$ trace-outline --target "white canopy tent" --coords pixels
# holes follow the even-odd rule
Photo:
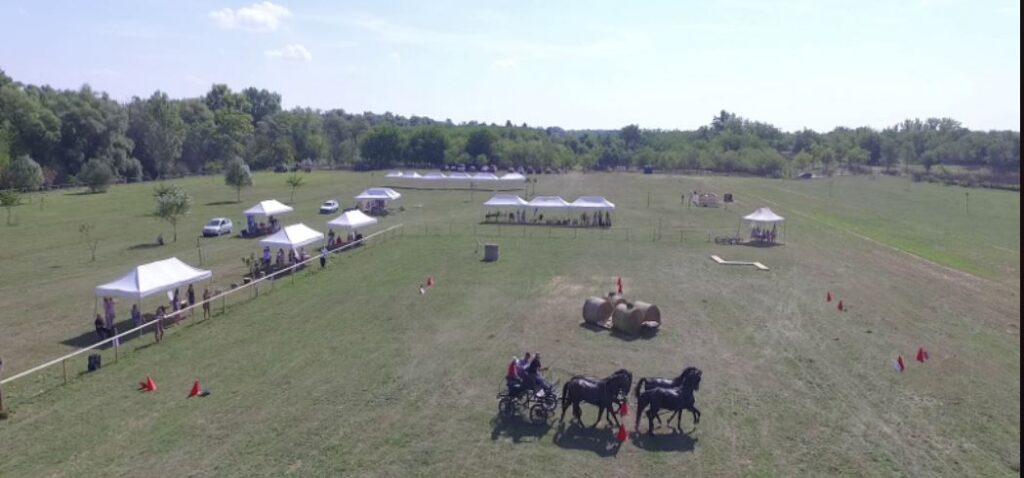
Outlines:
[[[415,171],[410,171],[412,172],[408,172],[404,173],[402,177],[405,179],[421,179],[422,177],[419,173]]]
[[[259,241],[261,246],[273,248],[281,248],[296,249],[323,240],[324,234],[309,227],[301,223],[290,225],[285,227],[279,231]]]
[[[341,228],[345,229],[354,230],[375,224],[379,221],[375,218],[367,215],[361,211],[357,210],[351,210],[344,213],[338,217],[328,222],[327,221],[328,226]]]
[[[785,218],[774,213],[770,208],[762,207],[742,218],[752,223],[763,224],[772,224],[784,221]]]
[[[478,173],[472,176],[472,179],[476,181],[498,181],[499,177],[492,173],[488,172],[484,172],[482,173]]]
[[[469,180],[473,179],[469,173],[463,172],[453,172],[448,175],[447,179],[454,180]]]
[[[293,208],[280,202],[275,199],[261,201],[252,207],[244,211],[244,214],[248,216],[268,216],[285,214],[293,211]]]
[[[402,178],[404,177],[404,173],[400,171],[392,171],[394,172],[390,172],[385,175],[386,178]]]
[[[525,176],[519,173],[509,173],[499,178],[500,180],[505,181],[523,181],[527,178]]]
[[[395,200],[400,198],[401,194],[389,188],[370,188],[365,190],[354,198],[359,201],[382,200]]]
[[[502,208],[506,209],[511,208],[522,208],[527,206],[528,202],[516,195],[508,194],[496,194],[482,205],[485,208],[497,209]]]
[[[129,273],[114,281],[95,287],[95,294],[100,297],[116,297],[129,298],[140,302],[144,297],[172,290],[182,286],[212,277],[212,271],[194,268],[176,258],[176,257],[137,266]]]
[[[528,202],[527,206],[532,208],[555,209],[565,210],[570,208],[570,204],[560,197],[558,196],[537,196]]]
[[[448,179],[446,175],[440,172],[428,172],[423,175],[421,179],[430,180],[443,180]]]
[[[581,196],[570,204],[575,209],[594,211],[611,211],[615,209],[615,204],[600,196]]]

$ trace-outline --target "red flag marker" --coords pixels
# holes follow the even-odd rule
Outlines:
[[[916,360],[922,363],[926,362],[929,358],[927,351],[922,347],[919,347],[919,349],[916,356]]]
[[[432,276],[429,276],[426,283],[427,287],[431,287],[434,285],[434,281]]]
[[[831,291],[827,292],[826,299],[827,302],[831,302],[832,300],[832,296],[830,292]]]
[[[842,300],[839,300],[837,307],[838,310],[841,311],[845,311],[844,305]]]
[[[140,382],[140,386],[139,390],[145,392],[152,392],[157,390],[157,386],[151,377],[147,375],[145,381]]]
[[[628,437],[628,435],[624,425],[620,424],[619,429],[616,435],[616,440],[621,443],[621,442],[625,442]]]
[[[624,417],[629,415],[628,414],[628,410],[629,412],[628,406],[628,402],[624,401],[621,405],[621,406],[619,410],[619,414]]]
[[[193,385],[191,390],[187,398],[192,398],[201,395],[202,391],[199,380],[196,380]]]
[[[623,282],[621,278],[622,277],[617,277],[616,283],[617,287],[617,291],[620,296],[623,292]]]
[[[897,359],[894,362],[894,367],[897,371],[902,372],[905,370],[905,365],[901,355],[898,355]]]

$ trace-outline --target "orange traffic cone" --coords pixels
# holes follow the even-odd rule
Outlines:
[[[190,393],[187,398],[191,398],[194,397],[199,396],[202,394],[202,390],[200,386],[200,381],[197,379],[194,383],[190,392]]]
[[[922,363],[926,362],[929,358],[927,351],[922,347],[919,347],[919,349],[917,353],[916,360]]]
[[[624,425],[620,424],[619,427],[618,431],[616,435],[616,440],[621,443],[621,442],[625,442],[628,437],[628,435]]]
[[[426,283],[427,287],[431,287],[434,285],[434,281],[432,276],[429,276],[427,279]]]
[[[146,392],[152,392],[157,390],[157,386],[151,377],[148,374],[145,381],[140,382],[140,386],[139,390]]]
[[[844,305],[842,300],[841,299],[838,303],[837,308],[840,312],[845,311]]]
[[[832,300],[832,296],[830,292],[831,291],[827,292],[826,299],[827,302],[831,302]]]
[[[629,412],[628,406],[628,402],[624,401],[621,405],[621,406],[619,410],[619,414],[624,417],[629,415],[628,414],[628,410]]]

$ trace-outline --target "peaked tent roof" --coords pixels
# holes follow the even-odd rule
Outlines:
[[[465,180],[472,179],[472,177],[469,173],[463,172],[453,172],[448,175],[448,179]]]
[[[194,268],[176,258],[176,257],[137,266],[129,273],[114,281],[95,287],[96,296],[110,296],[128,298],[139,300],[147,296],[163,292],[191,283],[212,277],[211,271]]]
[[[758,209],[754,212],[745,216],[744,219],[748,221],[762,223],[775,223],[784,221],[784,217],[778,215],[769,208],[764,207]]]
[[[519,196],[510,194],[496,194],[482,205],[485,207],[491,208],[506,207],[525,207],[528,203]]]
[[[375,224],[379,221],[375,218],[368,215],[357,209],[345,212],[338,217],[326,223],[329,226],[351,229],[356,229],[374,224]]]
[[[585,209],[602,210],[606,211],[615,209],[615,204],[600,196],[582,196],[571,203],[572,207],[577,208]]]
[[[499,177],[492,173],[488,172],[481,172],[483,173],[478,173],[472,176],[472,179],[476,180],[485,181],[495,181],[499,180]]]
[[[401,177],[408,178],[422,178],[422,177],[419,173],[415,171],[410,171],[412,172],[407,172]]]
[[[399,171],[394,171],[386,174],[385,177],[390,178],[400,178],[404,176],[403,172]]]
[[[325,234],[310,228],[302,223],[287,226],[275,233],[259,241],[261,246],[267,246],[273,248],[278,247],[283,248],[287,247],[292,249],[300,247],[322,240]]]
[[[401,194],[389,188],[370,188],[365,190],[354,198],[357,200],[395,200],[400,198]]]
[[[447,176],[440,172],[428,172],[423,175],[423,179],[447,179]]]
[[[264,216],[285,214],[293,211],[293,208],[280,202],[275,199],[261,201],[252,207],[244,211],[244,215],[264,215]]]
[[[570,204],[560,197],[556,196],[538,196],[528,202],[528,207],[545,208],[566,208],[570,207]]]
[[[509,173],[499,178],[500,180],[507,181],[520,181],[525,180],[525,176],[519,173]]]

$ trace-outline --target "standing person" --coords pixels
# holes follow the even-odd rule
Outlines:
[[[137,303],[133,305],[131,311],[131,319],[134,327],[137,328],[142,325],[141,318],[141,313]],[[141,329],[140,334],[141,336]]]
[[[104,311],[106,323],[106,327],[108,331],[113,329],[115,320],[115,312],[114,299],[111,297],[104,297]]]
[[[326,245],[323,245],[320,251],[320,259],[319,257],[321,268],[323,269],[326,265],[327,256],[328,250]]]
[[[210,300],[211,296],[210,292],[208,288],[204,288],[203,297],[203,309],[204,319],[209,318],[210,316]]]
[[[94,325],[96,333],[100,341],[106,339],[109,335],[108,329],[104,325],[104,321],[100,314],[96,314]]]
[[[154,319],[156,322],[154,326],[154,336],[157,343],[161,342],[164,335],[164,306],[159,306],[156,315]]]
[[[187,291],[187,297],[189,308],[190,316],[193,315],[193,310],[192,308],[195,304],[195,291],[193,285],[189,284]]]
[[[173,293],[172,298],[172,318],[171,316],[172,323],[176,323],[179,319],[178,312],[180,309],[180,301],[179,290],[176,288]]]

